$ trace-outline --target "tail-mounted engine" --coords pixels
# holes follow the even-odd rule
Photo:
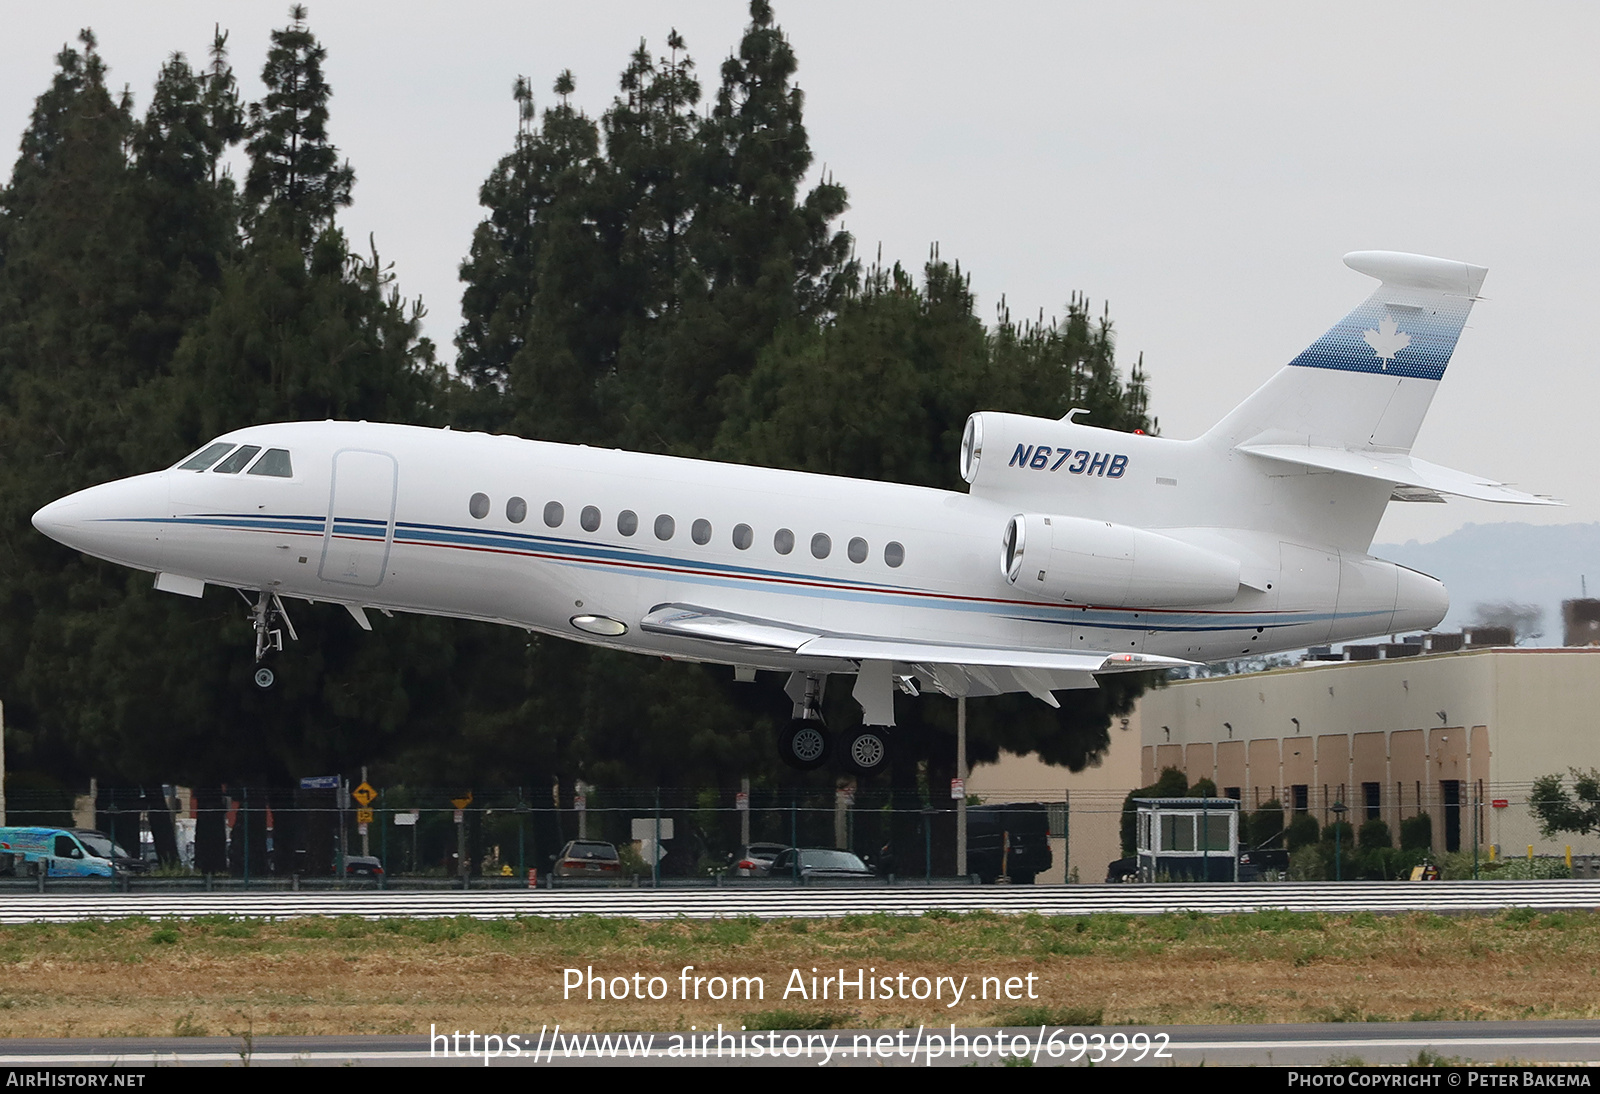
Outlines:
[[[1057,515],[1017,514],[1008,522],[1003,539],[1001,568],[1008,581],[1021,592],[1060,601],[1110,607],[1185,607],[1232,602],[1239,593],[1240,561],[1155,532],[1102,521]]]

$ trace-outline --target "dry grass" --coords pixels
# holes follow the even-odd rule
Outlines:
[[[567,1030],[680,1029],[738,1025],[897,1026],[905,1024],[1176,1023],[1600,1017],[1600,914],[1510,912],[1492,917],[1317,915],[1006,917],[992,915],[864,916],[836,920],[639,922],[612,919],[408,920],[309,919],[283,922],[217,919],[155,923],[145,920],[0,927],[0,1022],[7,1036],[426,1033],[429,1027],[537,1035],[540,1025],[560,1022]],[[823,974],[842,968],[886,975],[971,977],[969,994],[983,977],[1038,977],[1036,1000],[972,1000],[952,1010],[935,1001],[782,998],[793,969]],[[592,966],[605,976],[660,975],[671,988],[663,1001],[563,999],[563,968]],[[700,975],[764,977],[765,1000],[680,1000],[680,969],[689,964]]]

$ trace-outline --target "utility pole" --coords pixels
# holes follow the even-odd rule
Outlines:
[[[0,703],[0,826],[4,826],[6,822],[6,804],[4,784],[5,778],[4,721],[3,703]]]
[[[956,874],[964,879],[968,873],[968,857],[967,798],[965,786],[968,775],[967,760],[967,727],[966,696],[957,697],[957,777],[961,784],[961,791],[957,801],[957,857]]]

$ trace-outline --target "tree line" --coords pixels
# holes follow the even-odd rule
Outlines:
[[[678,33],[627,58],[614,99],[597,118],[574,105],[575,78],[562,71],[546,97],[517,77],[510,147],[478,194],[485,212],[462,261],[463,320],[446,368],[375,247],[355,247],[338,225],[357,180],[332,138],[324,51],[298,5],[268,44],[259,102],[241,98],[227,35],[218,31],[203,64],[172,54],[141,113],[129,93],[114,94],[92,33],[60,51],[51,83],[38,98],[0,202],[0,681],[14,781],[284,785],[295,777],[371,765],[377,780],[436,786],[554,786],[569,801],[575,780],[606,786],[826,785],[827,777],[776,770],[769,734],[789,713],[777,681],[737,686],[726,669],[659,662],[482,624],[408,617],[364,633],[332,606],[290,606],[301,638],[282,655],[277,688],[256,690],[245,605],[232,590],[211,589],[201,602],[154,593],[148,575],[85,558],[36,534],[28,517],[47,501],[98,482],[166,466],[220,432],[289,419],[363,419],[443,426],[958,489],[957,449],[967,413],[988,408],[1057,417],[1076,405],[1101,427],[1152,430],[1143,369],[1119,374],[1110,317],[1075,295],[1058,318],[980,320],[967,273],[933,249],[920,271],[861,259],[838,221],[849,195],[831,176],[815,182],[794,53],[766,0],[753,0],[743,38],[706,85]],[[1117,676],[1098,692],[1064,694],[1059,713],[1023,696],[973,703],[973,759],[1024,751],[1075,769],[1096,761],[1143,682]],[[954,771],[954,704],[901,698],[896,790],[931,796]],[[841,687],[829,700],[835,725],[856,718]],[[238,149],[249,164],[241,181],[225,166]]]

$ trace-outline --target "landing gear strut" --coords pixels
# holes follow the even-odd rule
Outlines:
[[[792,720],[778,735],[779,757],[785,765],[798,770],[813,770],[828,762],[832,742],[821,713],[820,708],[827,677],[813,674],[792,673],[785,690],[794,703]]]
[[[290,638],[297,641],[298,637],[282,601],[276,594],[261,590],[251,609],[250,617],[255,636],[255,655],[258,667],[253,676],[254,682],[258,688],[269,689],[275,681],[275,675],[271,668],[261,664],[269,653],[280,652],[283,648],[283,630],[287,629]]]

